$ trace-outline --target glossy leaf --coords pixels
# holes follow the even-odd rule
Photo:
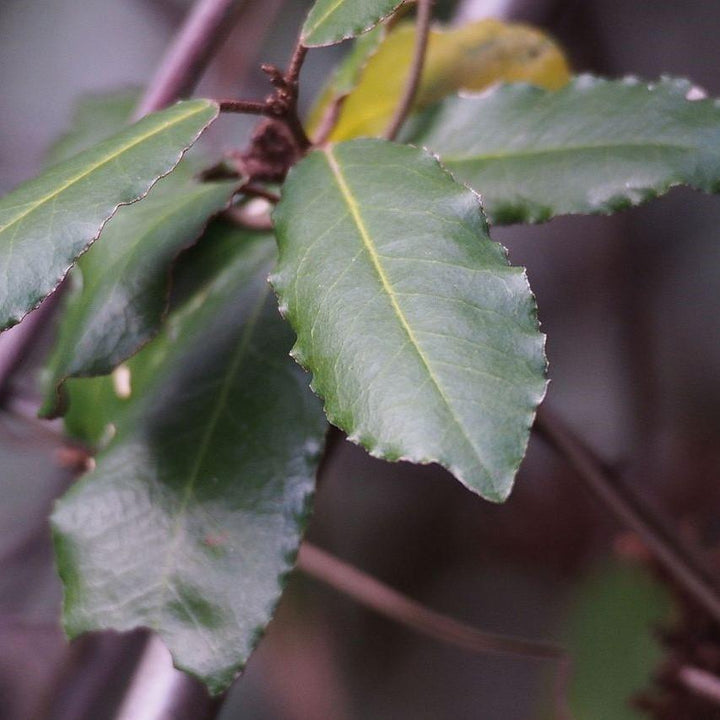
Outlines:
[[[97,450],[106,447],[115,435],[125,413],[132,409],[136,397],[142,393],[145,379],[157,363],[159,353],[146,349],[134,356],[110,376],[68,378],[62,385],[67,407],[63,417],[65,432],[71,437]],[[170,313],[174,312],[189,302],[195,302],[204,295],[233,255],[235,241],[245,236],[234,231],[223,220],[217,219],[210,223],[199,242],[180,254],[173,265],[170,287]],[[75,294],[82,294],[82,279],[77,271],[99,245],[92,248],[73,271],[65,301],[70,308],[75,302]],[[132,395],[127,398],[122,386],[122,375],[130,370]],[[150,347],[159,347],[162,343],[157,339]]]
[[[494,502],[506,499],[527,444],[530,423],[545,391],[543,337],[538,331],[535,302],[522,269],[509,267],[504,248],[490,240],[477,195],[457,183],[423,150],[377,140],[356,140],[315,151],[291,171],[274,216],[280,249],[278,273],[272,278],[282,309],[298,335],[293,356],[313,373],[313,387],[323,399],[328,418],[376,456],[391,460],[405,459],[420,463],[439,462],[469,487]]]
[[[301,40],[306,47],[313,47],[331,45],[364,33],[390,15],[402,4],[402,0],[316,0],[307,17],[302,29]]]
[[[37,178],[22,185],[0,200],[0,265],[7,280],[0,288],[0,328],[4,329],[15,324],[55,288],[75,260],[99,234],[104,224],[120,206],[140,199],[158,179],[172,170],[188,148],[217,116],[217,105],[205,99],[185,102],[145,118],[122,132],[70,159],[53,166]]]
[[[568,66],[562,53],[555,43],[540,31],[523,25],[484,20],[456,28],[431,30],[423,75],[416,101],[416,109],[422,109],[462,89],[478,91],[495,83],[525,81],[552,89],[562,87],[570,78]],[[355,89],[344,102],[340,116],[330,139],[337,141],[359,136],[376,136],[382,134],[394,114],[411,66],[415,41],[415,29],[413,23],[401,23],[391,31],[377,51],[366,63]]]
[[[715,100],[697,99],[702,93],[685,81],[665,79],[656,84],[646,84],[634,79],[612,81],[583,76],[555,94],[527,86],[504,86],[483,97],[449,99],[425,119],[426,128],[415,135],[413,140],[433,149],[456,177],[480,192],[492,223],[543,221],[562,213],[610,213],[646,201],[681,183],[714,193],[720,189],[720,108]]]
[[[102,236],[80,260],[78,266],[82,273],[82,290],[74,294],[62,317],[57,345],[49,364],[51,368],[47,399],[41,413],[51,417],[62,408],[60,386],[67,377],[106,375],[157,334],[167,308],[170,267],[178,253],[197,239],[211,217],[226,207],[237,186],[234,182],[210,183],[177,183],[171,178],[161,181],[145,201],[123,209],[110,221]]]
[[[214,693],[224,690],[247,658],[268,621],[299,544],[326,425],[318,402],[308,390],[306,377],[287,356],[293,337],[278,313],[266,279],[276,253],[272,239],[234,230],[227,232],[220,273],[169,320],[168,329],[131,362],[143,369],[137,378],[131,369],[132,405],[118,423],[116,438],[97,459],[97,468],[77,484],[57,506],[53,520],[59,571],[65,584],[64,623],[70,636],[98,628],[128,629],[143,625],[158,631],[170,649],[177,665],[202,679]]]

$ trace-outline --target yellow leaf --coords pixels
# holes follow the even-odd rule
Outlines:
[[[570,80],[570,72],[566,59],[556,43],[540,31],[525,25],[504,23],[493,20],[484,20],[455,28],[436,28],[431,31],[423,76],[415,105],[416,109],[421,109],[459,90],[479,91],[497,82],[526,82],[550,89],[558,89]],[[356,86],[344,102],[338,122],[329,139],[337,141],[360,136],[377,136],[382,134],[393,115],[402,93],[411,64],[415,39],[415,28],[412,22],[402,22],[395,27],[359,72]],[[311,116],[311,126],[316,123],[333,93],[326,90]]]

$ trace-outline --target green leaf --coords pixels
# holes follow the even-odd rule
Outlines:
[[[102,143],[52,167],[37,178],[22,185],[0,200],[0,265],[7,279],[0,289],[0,330],[17,323],[57,286],[75,260],[99,234],[104,224],[120,206],[140,199],[157,180],[175,167],[184,153],[217,116],[218,106],[211,101],[197,100],[181,103],[146,118]]]
[[[92,378],[68,379],[63,386],[63,391],[69,399],[67,411],[63,417],[64,432],[70,437],[95,450],[105,447],[112,439],[116,431],[116,424],[129,404],[127,399],[120,397],[115,388],[115,384],[110,376],[101,376]]]
[[[162,362],[161,351],[146,348],[127,362],[127,369],[121,366],[110,376],[68,378],[62,386],[67,406],[63,419],[65,433],[97,450],[105,448],[115,435],[125,413],[132,408],[143,388],[144,380],[156,365]],[[225,222],[219,219],[211,222],[199,242],[180,254],[172,267],[170,310],[172,314],[189,302],[202,298],[219,274],[225,269],[229,257],[233,257],[235,241],[242,236]],[[75,295],[82,293],[82,273],[77,273],[93,249],[70,274],[70,285],[65,301],[70,308],[75,304]],[[120,382],[128,369],[131,374],[132,396],[126,397]],[[163,342],[157,339],[149,348],[163,348]],[[176,177],[174,172],[163,184]]]
[[[59,391],[65,378],[108,374],[157,334],[167,309],[170,267],[178,253],[196,240],[211,217],[226,207],[238,184],[234,182],[212,183],[177,183],[172,176],[160,182],[145,201],[123,209],[110,222],[100,238],[77,264],[83,278],[82,289],[73,295],[62,317],[58,340],[49,364],[50,370],[46,402],[41,411],[42,416],[54,416],[64,406]]]
[[[720,191],[720,106],[714,100],[693,100],[700,92],[686,81],[665,79],[656,84],[645,84],[633,78],[615,82],[583,75],[556,93],[526,86],[504,86],[482,97],[460,97],[447,100],[425,118],[426,128],[413,136],[413,141],[433,149],[455,176],[480,192],[491,223],[541,222],[561,213],[610,213],[651,199],[682,183],[711,192]]]
[[[569,68],[562,51],[552,39],[536,29],[520,24],[485,20],[456,27],[431,29],[422,78],[415,102],[415,109],[422,109],[460,90],[481,90],[495,83],[524,81],[552,89],[560,88],[570,80]],[[362,136],[380,136],[395,113],[410,71],[415,47],[415,26],[411,23],[400,23],[387,34],[386,39],[361,67],[353,91],[346,99],[330,139],[336,141]],[[323,102],[330,102],[329,98],[323,97],[312,117],[323,115]]]
[[[278,273],[272,278],[282,309],[299,336],[293,356],[313,373],[313,387],[324,399],[328,418],[376,456],[391,460],[405,459],[420,463],[439,462],[469,487],[494,502],[506,499],[526,447],[530,424],[545,391],[543,337],[538,331],[535,302],[522,269],[509,267],[504,249],[490,240],[477,195],[457,183],[423,150],[377,140],[356,140],[315,151],[291,171],[274,215],[280,250]]]
[[[653,672],[662,658],[662,651],[656,640],[658,624],[669,617],[672,604],[663,586],[657,583],[643,568],[615,564],[594,572],[583,582],[575,599],[570,618],[569,646],[573,664],[571,677],[570,698],[574,717],[590,720],[632,720],[647,717],[644,713],[631,709],[631,698],[650,684]]]
[[[390,15],[402,4],[402,0],[316,0],[306,19],[302,29],[301,42],[307,47],[314,47],[331,45],[364,33]]]
[[[133,403],[118,422],[116,438],[97,459],[97,469],[80,481],[59,503],[52,518],[59,569],[65,585],[64,624],[71,637],[92,629],[146,626],[158,631],[172,652],[176,665],[202,679],[214,694],[225,689],[249,655],[269,619],[299,545],[326,425],[319,404],[307,387],[307,379],[288,357],[293,335],[279,315],[265,277],[276,255],[272,238],[228,230],[219,274],[169,319],[167,329],[129,364]]]

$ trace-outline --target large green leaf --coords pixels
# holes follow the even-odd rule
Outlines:
[[[121,210],[110,222],[97,242],[79,261],[78,268],[82,274],[82,289],[72,295],[61,321],[59,336],[51,361],[47,400],[41,412],[45,416],[56,414],[63,406],[58,391],[66,377],[107,374],[133,354],[159,331],[167,307],[170,266],[179,252],[197,239],[210,218],[226,206],[237,186],[234,182],[213,183],[175,182],[172,176],[159,183],[147,200]]]
[[[265,278],[276,254],[272,238],[229,230],[223,247],[221,272],[169,319],[167,329],[130,363],[133,404],[118,421],[116,439],[98,456],[96,469],[78,483],[58,505],[53,517],[59,571],[65,583],[64,624],[71,637],[90,629],[147,626],[158,631],[172,651],[176,665],[202,678],[214,693],[224,690],[243,664],[268,621],[299,544],[326,425],[318,402],[307,387],[307,379],[288,357],[293,335],[280,317]]]
[[[391,14],[401,5],[403,0],[316,0],[306,19],[302,29],[301,40],[305,46],[312,47],[331,45],[356,36],[370,29],[383,19]]]
[[[665,79],[650,85],[631,79],[612,81],[583,76],[555,93],[528,86],[504,86],[484,96],[448,99],[425,119],[426,127],[412,139],[432,149],[457,177],[480,192],[491,222],[544,221],[555,215],[570,213],[610,213],[652,198],[681,183],[712,192],[720,190],[720,108],[715,100],[694,99],[703,95],[686,81]]]
[[[440,462],[469,487],[495,502],[506,498],[526,447],[530,423],[545,390],[543,337],[538,331],[535,302],[522,269],[509,267],[504,249],[489,238],[477,195],[453,180],[430,155],[418,149],[377,140],[354,140],[313,152],[290,172],[274,217],[280,248],[279,270],[272,279],[283,310],[299,336],[292,354],[314,374],[313,387],[324,399],[327,417],[375,455],[392,460],[405,459],[421,463]]]
[[[211,101],[196,100],[181,103],[146,118],[102,143],[52,167],[37,178],[22,185],[0,200],[0,266],[6,279],[0,288],[0,328],[4,329],[15,324],[55,288],[75,260],[99,234],[104,224],[119,206],[140,199],[156,181],[175,167],[185,151],[217,116],[218,106]]]

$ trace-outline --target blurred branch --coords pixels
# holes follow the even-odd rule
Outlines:
[[[7,400],[9,379],[27,357],[57,308],[62,294],[64,283],[63,283],[34,310],[24,317],[21,323],[10,329],[3,332],[0,336],[0,404],[5,404]]]
[[[427,636],[474,652],[518,656],[527,658],[561,660],[566,657],[565,649],[554,644],[486,633],[428,608],[404,595],[371,576],[344,562],[306,541],[301,548],[298,556],[297,567],[307,575],[326,584],[376,612]]]
[[[677,676],[679,681],[689,690],[695,694],[702,697],[720,707],[720,678],[706,671],[695,667],[687,666],[680,669]]]
[[[557,720],[571,720],[572,716],[568,704],[568,691],[571,663],[566,651],[556,644],[488,633],[432,610],[397,591],[373,577],[346,563],[310,543],[304,542],[298,554],[297,567],[308,576],[326,584],[366,607],[417,632],[440,641],[476,653],[501,655],[544,660],[555,660],[558,664],[555,693]]]
[[[426,58],[434,0],[417,0],[418,10],[416,25],[416,37],[413,61],[406,83],[403,96],[393,118],[385,131],[384,137],[388,140],[394,140],[411,111],[419,87]]]
[[[178,99],[190,94],[222,42],[230,31],[242,5],[244,0],[198,0],[172,43],[149,85],[135,112],[135,119],[162,108]]]
[[[214,720],[217,716],[225,695],[211,698],[198,681],[191,678],[174,667],[169,652],[161,640],[157,636],[153,635],[149,637],[121,705],[114,720],[163,720],[171,718],[175,720]]]
[[[613,513],[624,524],[636,533],[656,560],[684,591],[699,605],[706,610],[716,623],[720,624],[720,591],[717,578],[707,567],[701,551],[688,546],[663,518],[639,496],[633,493],[558,417],[544,405],[538,413],[535,427],[546,440],[575,470],[579,478]]]

